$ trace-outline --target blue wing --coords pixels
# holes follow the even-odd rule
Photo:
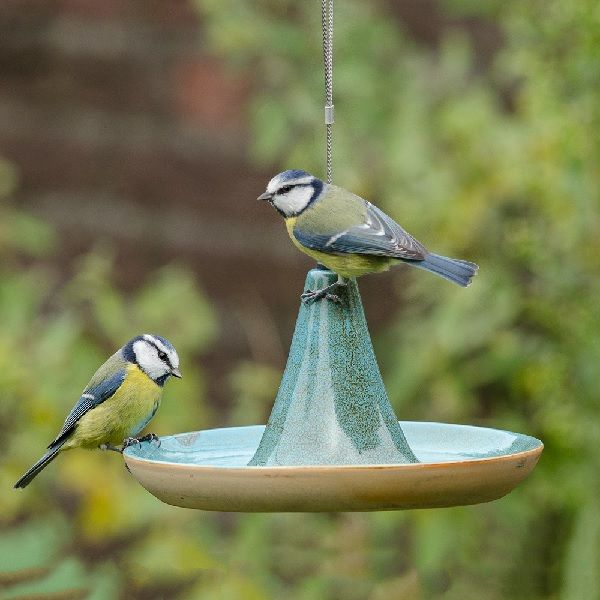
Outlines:
[[[82,416],[112,396],[117,391],[124,381],[126,374],[125,368],[96,383],[88,386],[67,417],[59,434],[47,448],[51,448],[65,439],[74,429]]]
[[[393,258],[413,260],[423,260],[428,253],[425,247],[421,244],[381,210],[366,201],[366,217],[364,222],[333,234],[317,234],[305,231],[297,224],[294,228],[293,233],[299,243],[308,248],[329,254],[361,254],[383,256]]]

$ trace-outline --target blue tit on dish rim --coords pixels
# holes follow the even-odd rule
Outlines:
[[[381,210],[366,200],[340,187],[325,183],[304,170],[287,170],[273,177],[269,182],[266,191],[257,198],[268,202],[284,217],[289,236],[296,247],[338,275],[338,280],[331,285],[316,291],[307,290],[301,297],[306,304],[325,298],[339,303],[339,297],[331,293],[339,286],[345,285],[345,280],[371,273],[385,271],[400,262],[428,271],[464,287],[469,285],[478,268],[475,263],[446,257],[429,252],[424,246]]]
[[[178,353],[170,342],[159,335],[144,334],[133,338],[108,359],[95,373],[66,419],[60,432],[47,448],[46,453],[15,483],[14,488],[25,488],[60,452],[76,448],[115,450],[120,452],[131,443],[158,438],[152,433],[138,440],[134,437],[145,428],[159,408],[164,384],[170,376],[181,378]],[[121,449],[116,446],[122,444]]]

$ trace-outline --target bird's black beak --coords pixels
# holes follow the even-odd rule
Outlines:
[[[257,200],[266,201],[270,201],[272,198],[273,196],[274,195],[268,192],[264,192],[264,193],[260,195],[257,199]]]
[[[173,368],[171,371],[171,375],[178,378],[182,378],[182,376],[181,372],[177,369]]]

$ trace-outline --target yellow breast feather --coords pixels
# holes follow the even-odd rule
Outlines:
[[[125,438],[134,436],[144,428],[158,408],[163,389],[158,385],[134,364],[130,364],[126,366],[127,372],[124,382],[112,396],[82,416],[69,440],[63,446],[63,450],[78,447],[95,448],[102,444],[120,445]]]

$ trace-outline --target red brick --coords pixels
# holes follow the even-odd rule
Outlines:
[[[189,0],[58,0],[57,4],[61,13],[82,18],[95,19],[116,19],[140,23],[151,23],[175,26],[189,25],[198,21],[197,13]]]
[[[58,0],[56,3],[60,12],[64,14],[95,19],[118,18],[125,16],[128,11],[129,0]]]
[[[173,71],[173,100],[176,111],[184,118],[199,125],[210,128],[240,126],[243,121],[244,113],[243,108],[249,89],[247,82],[226,72],[223,66],[215,59],[208,57],[200,57],[183,60],[175,65]]]

